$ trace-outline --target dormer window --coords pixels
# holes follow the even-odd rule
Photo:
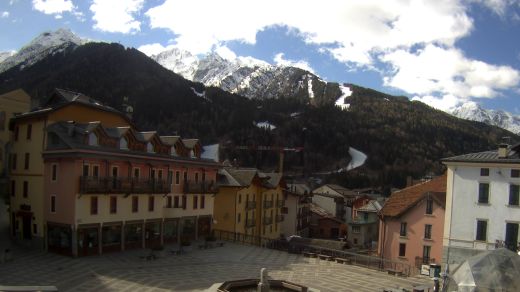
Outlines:
[[[122,137],[119,142],[119,148],[121,149],[128,150],[128,143],[126,139],[127,138]]]
[[[170,152],[172,153],[169,153],[173,156],[177,156],[176,146],[175,145],[171,147],[171,151]]]
[[[195,154],[194,150],[190,150],[190,156],[191,158],[195,158]]]
[[[155,153],[153,144],[150,142],[148,142],[147,145],[147,152],[150,153]]]
[[[98,143],[98,138],[96,134],[92,132],[91,132],[88,137],[88,144],[91,146],[96,146],[100,145]]]

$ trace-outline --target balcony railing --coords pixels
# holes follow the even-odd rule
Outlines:
[[[273,220],[272,219],[274,218],[270,217],[264,217],[263,220],[264,225],[267,225],[272,224]]]
[[[254,223],[256,223],[254,219],[247,219],[245,224],[247,228],[248,227],[249,229],[249,227],[253,227],[257,224]]]
[[[183,189],[185,194],[213,194],[218,192],[218,188],[216,184],[213,181],[209,182],[197,182],[188,181],[184,182],[184,187]]]
[[[276,203],[277,208],[280,208],[284,206],[284,200],[277,200]]]
[[[170,185],[167,180],[155,179],[143,179],[124,177],[91,177],[81,176],[80,181],[79,192],[82,194],[102,194],[111,193],[134,194],[164,194],[170,192]]]
[[[256,201],[247,201],[246,204],[246,210],[248,210],[255,209],[256,207]]]
[[[302,218],[310,216],[310,212],[309,208],[305,207],[303,208],[302,208],[300,212],[298,214],[298,218]]]
[[[276,215],[276,222],[280,222],[284,221],[284,215]]]
[[[271,200],[269,201],[263,201],[263,205],[265,209],[268,209],[273,207],[273,201]]]

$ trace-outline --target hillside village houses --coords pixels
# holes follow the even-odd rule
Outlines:
[[[502,247],[517,251],[519,239],[520,209],[520,143],[512,146],[502,142],[496,150],[467,154],[446,158],[442,160],[447,167],[446,213],[444,225],[443,246],[443,255],[442,262],[454,266],[472,255]]]

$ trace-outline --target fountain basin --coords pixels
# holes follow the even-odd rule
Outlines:
[[[217,291],[222,292],[256,292],[258,284],[260,283],[260,279],[240,279],[242,280],[227,281],[221,284],[217,289]],[[308,287],[283,280],[268,280],[269,286],[270,291],[277,292],[284,292],[297,291],[306,292],[308,291]]]

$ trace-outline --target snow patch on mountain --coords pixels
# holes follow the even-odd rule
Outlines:
[[[49,55],[55,54],[63,51],[70,46],[80,46],[90,41],[88,40],[80,38],[67,29],[59,29],[53,32],[44,32],[33,40],[27,45],[22,48],[15,54],[6,58],[2,61],[0,61],[0,73],[19,65],[21,69],[28,67],[43,59]]]
[[[460,118],[469,120],[482,122],[491,125],[497,126],[505,129],[517,134],[520,134],[520,116],[511,114],[511,113],[501,110],[491,110],[485,109],[475,102],[471,101],[463,103],[462,105],[456,107],[449,112],[455,116]]]
[[[307,88],[309,96],[310,99],[314,98],[314,93],[312,87],[312,75],[307,75],[307,86],[308,84]]]
[[[345,103],[346,98],[352,95],[352,90],[347,86],[340,85],[340,89],[342,93],[342,94],[337,100],[334,104],[344,110],[348,110],[351,104]]]
[[[15,53],[14,51],[11,51],[7,52],[0,52],[0,63],[2,62],[6,59],[14,55]]]
[[[273,125],[267,121],[262,121],[264,122],[259,122],[254,125],[257,126],[259,128],[270,130],[272,130],[276,129],[276,126]]]

